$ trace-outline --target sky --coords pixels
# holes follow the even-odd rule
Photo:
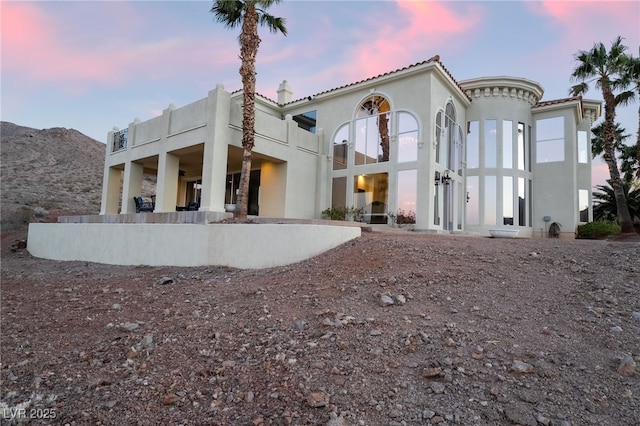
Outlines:
[[[295,100],[426,60],[436,55],[457,81],[492,75],[522,77],[539,83],[546,89],[541,101],[568,98],[576,54],[601,42],[608,48],[618,35],[634,57],[640,53],[640,1],[477,1],[369,0],[353,1],[285,0],[269,9],[273,15],[285,18],[288,35],[271,34],[263,27],[257,61],[257,92],[275,101],[279,84],[286,79],[292,87]],[[230,29],[215,21],[210,1],[0,1],[1,73],[1,120],[39,129],[55,127],[73,128],[103,143],[112,127],[125,128],[137,117],[143,121],[159,115],[171,104],[180,107],[204,98],[219,83],[230,91],[241,89],[238,36],[240,28]],[[618,111],[617,119],[632,137],[627,143],[633,143],[638,127],[638,102]],[[592,185],[604,184],[609,171],[601,160],[594,160]],[[602,100],[599,90],[592,85],[585,98]]]

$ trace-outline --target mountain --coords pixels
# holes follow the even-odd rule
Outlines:
[[[9,122],[0,122],[0,199],[1,225],[3,231],[24,229],[29,221],[55,222],[58,215],[98,214],[100,209],[104,161],[106,148],[104,144],[73,129],[57,128],[39,130],[14,124]]]

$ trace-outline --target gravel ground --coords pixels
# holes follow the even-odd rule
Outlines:
[[[35,259],[14,242],[25,235],[2,234],[0,406],[4,407],[2,425],[15,423],[75,425],[492,425],[638,425],[640,421],[640,243],[636,237],[624,242],[538,239],[498,239],[375,230],[322,255],[294,265],[263,270],[240,270],[212,267],[184,268],[132,267]]]

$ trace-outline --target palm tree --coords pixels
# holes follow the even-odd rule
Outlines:
[[[596,185],[597,192],[592,193],[594,202],[593,211],[594,220],[614,221],[617,217],[617,205],[614,192],[610,185]],[[623,187],[629,210],[636,228],[640,228],[640,188],[633,188],[629,182],[624,182]]]
[[[637,58],[630,55],[627,60],[624,71],[623,76],[627,84],[632,85],[634,96],[631,96],[621,102],[624,105],[630,102],[637,95],[637,99],[640,105],[640,57]],[[635,151],[636,155],[635,159],[637,163],[636,177],[640,178],[640,106],[639,104],[638,113],[638,127]],[[640,54],[640,47],[639,52]]]
[[[640,164],[636,161],[637,157],[637,145],[627,145],[623,142],[631,136],[625,133],[627,129],[621,128],[619,123],[615,123],[615,131],[614,150],[619,153],[620,167],[620,171],[623,175],[622,179],[624,183],[631,183],[640,171]],[[602,155],[604,150],[604,140],[603,136],[604,128],[604,122],[592,128],[593,137],[591,141],[592,158]]]
[[[594,82],[596,87],[601,90],[604,101],[605,116],[603,126],[603,157],[608,166],[610,175],[610,183],[614,191],[617,207],[618,222],[623,233],[631,233],[635,232],[627,204],[615,154],[615,126],[616,106],[628,100],[633,93],[625,90],[630,83],[628,79],[624,78],[624,74],[629,58],[625,54],[626,46],[622,45],[622,37],[617,37],[608,52],[603,43],[596,43],[590,51],[580,51],[575,57],[577,65],[571,76],[573,81],[580,81],[580,83],[572,87],[570,91],[573,96],[581,95],[587,92],[589,88],[587,80]],[[614,92],[618,90],[623,90],[617,96]]]
[[[248,192],[251,168],[252,152],[255,140],[255,94],[256,78],[255,63],[258,50],[261,40],[258,34],[258,25],[266,26],[272,33],[280,32],[286,36],[285,19],[270,15],[265,10],[282,0],[215,0],[210,12],[214,14],[217,21],[232,29],[241,26],[241,33],[239,37],[241,66],[239,70],[242,79],[243,93],[242,141],[243,151],[243,160],[237,202],[239,208],[236,208],[235,217],[241,220],[246,220],[247,214]]]

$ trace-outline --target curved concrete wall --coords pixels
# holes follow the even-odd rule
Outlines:
[[[29,226],[27,249],[34,257],[65,261],[88,261],[107,264],[163,266],[222,266],[246,269],[258,269],[285,265],[301,261],[340,245],[361,235],[361,227],[297,224],[121,224],[69,223],[48,224],[34,223]]]

